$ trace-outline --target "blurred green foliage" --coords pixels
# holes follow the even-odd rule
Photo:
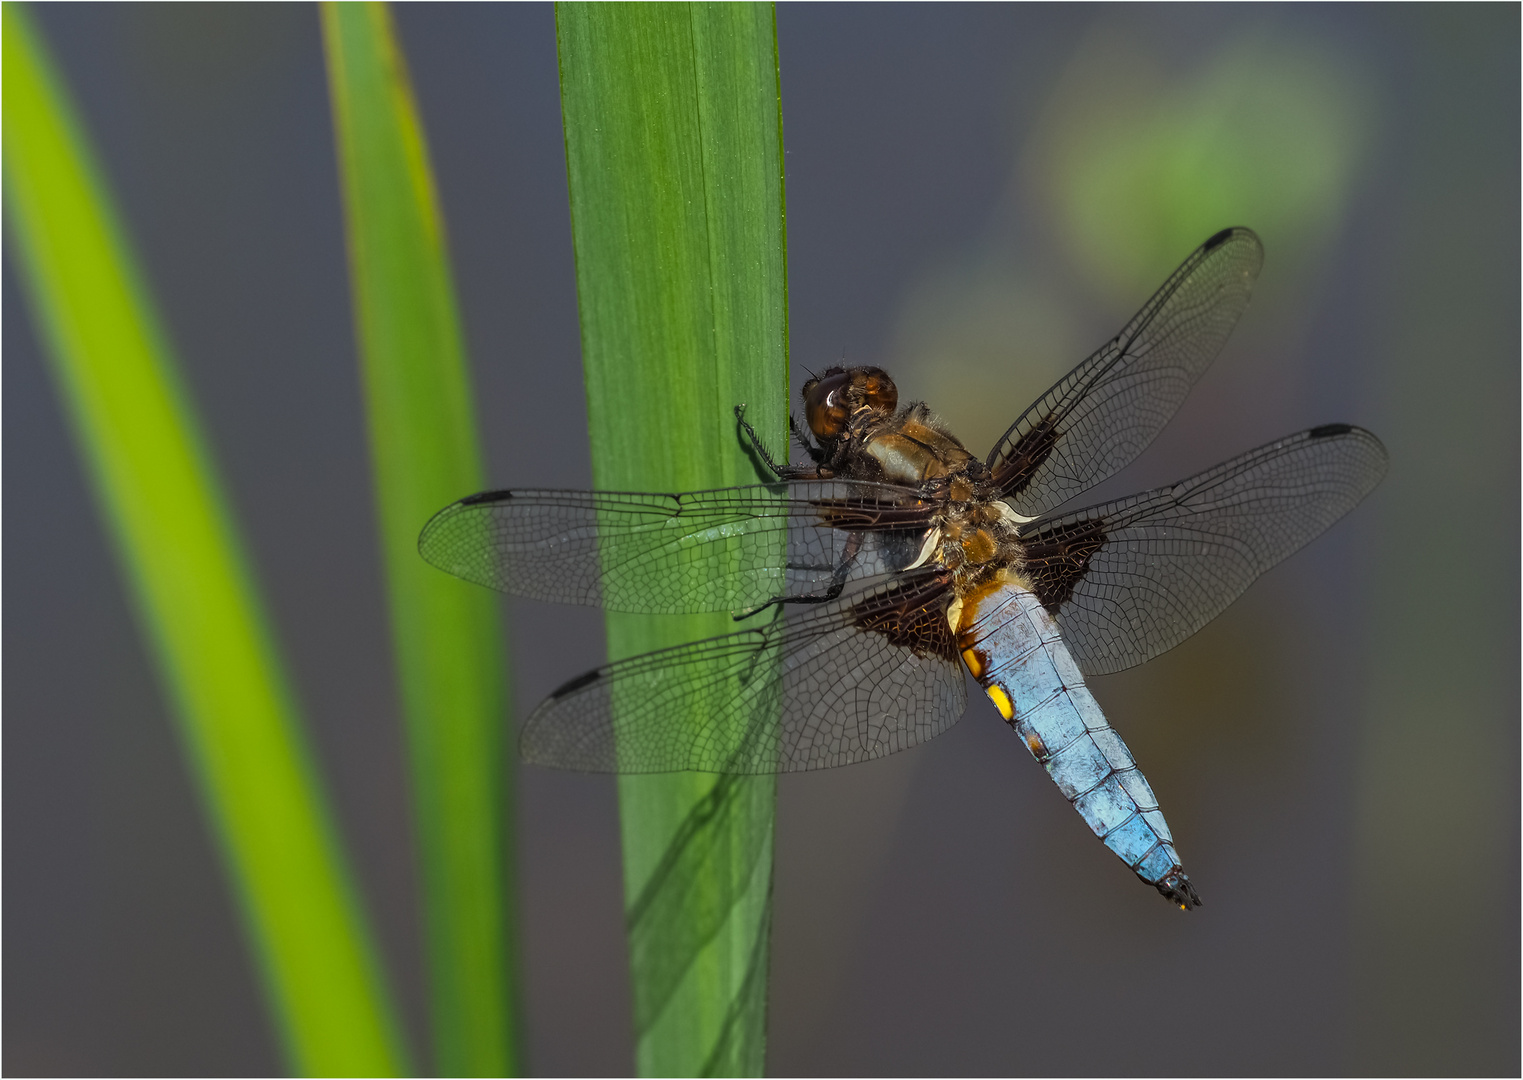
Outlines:
[[[508,958],[512,888],[507,859],[509,841],[504,670],[506,652],[494,595],[436,571],[417,555],[417,537],[423,522],[449,502],[484,487],[469,380],[448,260],[446,238],[418,111],[388,8],[383,4],[329,3],[321,8],[348,231],[351,278],[395,651],[408,741],[419,864],[422,872],[435,1069],[442,1075],[500,1075],[516,1071],[514,993]]]
[[[1081,47],[1056,87],[1026,155],[1033,193],[1053,210],[1055,227],[1084,274],[1111,294],[1127,298],[1155,283],[1159,266],[1169,267],[1203,238],[1228,225],[1249,224],[1279,253],[1297,249],[1306,238],[1331,234],[1341,217],[1356,167],[1369,146],[1374,113],[1368,87],[1348,57],[1305,41],[1254,33],[1214,52],[1186,71],[1168,70],[1141,42],[1103,25]]]
[[[3,7],[5,207],[20,267],[60,392],[175,715],[188,760],[221,847],[292,1069],[311,1075],[386,1075],[410,1072],[388,993],[265,614],[194,410],[181,384],[178,366],[85,134],[25,8],[8,3]]]

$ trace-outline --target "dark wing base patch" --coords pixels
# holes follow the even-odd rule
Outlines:
[[[1069,602],[1088,569],[1092,558],[1106,541],[1105,520],[1097,517],[1063,522],[1041,531],[1024,544],[1023,574],[1031,584],[1033,591],[1049,613],[1056,616],[1063,605]]]
[[[916,657],[936,657],[955,662],[958,657],[955,640],[946,618],[949,594],[950,575],[943,574],[928,579],[920,586],[881,594],[865,600],[853,609],[857,627],[883,635],[892,646],[910,650]]]

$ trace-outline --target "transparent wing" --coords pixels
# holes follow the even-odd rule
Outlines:
[[[1029,525],[1021,537],[1027,549],[1026,574],[1044,605],[1055,614],[1066,643],[1084,674],[1105,674],[1137,665],[1177,645],[1219,614],[1262,573],[1306,544],[1360,502],[1386,474],[1387,454],[1377,438],[1364,429],[1340,424],[1316,428],[1273,442],[1177,484]]]
[[[791,608],[766,626],[611,663],[562,687],[532,713],[521,735],[521,756],[531,763],[584,771],[637,773],[687,770],[753,774],[821,769],[881,757],[929,740],[955,723],[966,706],[963,674],[945,618],[951,578],[944,572],[922,572],[810,609]]]
[[[1164,427],[1221,348],[1245,308],[1262,261],[1261,243],[1251,230],[1236,227],[1215,234],[1185,261],[1116,337],[1073,370],[1030,407],[1001,438],[987,458],[1003,496],[1023,515],[1035,516],[1055,508],[1134,461]]]
[[[616,611],[662,613],[738,610],[762,605],[778,597],[818,594],[837,581],[854,581],[888,574],[912,563],[918,556],[931,505],[905,489],[870,482],[799,481],[671,495],[541,490],[487,492],[448,506],[427,523],[419,538],[419,553],[431,564],[461,578],[519,596],[548,601],[595,605]]]

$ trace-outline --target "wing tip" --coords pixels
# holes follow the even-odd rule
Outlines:
[[[574,717],[569,718],[557,710],[565,698],[598,681],[602,669],[595,669],[573,679],[558,688],[532,712],[518,733],[518,756],[525,764],[562,771],[585,773],[608,773],[620,771],[609,739],[599,737],[607,732],[577,724]]]
[[[1229,238],[1234,234],[1235,227],[1228,227],[1217,232],[1207,239],[1202,246],[1203,252],[1209,252],[1222,245]]]
[[[568,681],[553,691],[548,697],[547,701],[556,701],[568,696],[580,690],[597,681],[602,673],[601,669],[593,669]]]
[[[1202,255],[1211,252],[1234,239],[1250,241],[1258,248],[1262,248],[1262,243],[1257,234],[1252,229],[1245,226],[1233,226],[1222,229],[1207,239],[1201,246]]]
[[[457,501],[453,506],[462,507],[471,506],[489,502],[507,501],[513,498],[513,492],[509,490],[494,490],[475,493]]]
[[[506,490],[480,492],[467,496],[448,505],[431,516],[419,533],[416,545],[418,553],[429,563],[452,574],[456,573],[453,569],[431,556],[430,544],[435,536],[461,509],[485,503],[505,501],[513,497],[513,492]]]
[[[1357,425],[1346,423],[1330,423],[1317,426],[1306,431],[1303,436],[1310,441],[1325,439],[1351,437],[1376,456],[1377,466],[1371,475],[1372,478],[1365,492],[1367,495],[1383,478],[1389,467],[1389,452],[1381,440],[1372,432]]]
[[[1312,428],[1307,433],[1310,438],[1318,439],[1348,434],[1355,430],[1353,425],[1346,423],[1329,423]]]

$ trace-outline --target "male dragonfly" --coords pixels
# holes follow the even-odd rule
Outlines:
[[[776,464],[736,408],[738,424],[776,479],[771,483],[676,495],[535,490],[494,491],[467,497],[436,514],[419,537],[421,556],[448,573],[516,595],[631,612],[731,611],[756,627],[607,664],[559,688],[529,717],[520,741],[523,758],[537,764],[587,771],[767,773],[819,769],[877,758],[926,741],[954,724],[966,708],[965,667],[1097,836],[1143,880],[1186,911],[1199,903],[1152,789],[1086,687],[1084,677],[1128,669],[1174,647],[1214,618],[1261,574],[1328,528],[1373,489],[1387,469],[1386,451],[1372,433],[1347,424],[1328,424],[1281,438],[1176,484],[1068,513],[1056,509],[1133,461],[1163,428],[1238,322],[1262,262],[1262,246],[1253,231],[1235,227],[1213,235],[1180,266],[1116,337],[1071,371],[1021,415],[983,460],[976,458],[918,401],[900,409],[893,381],[876,367],[832,368],[803,386],[805,429],[792,423],[809,465]]]

